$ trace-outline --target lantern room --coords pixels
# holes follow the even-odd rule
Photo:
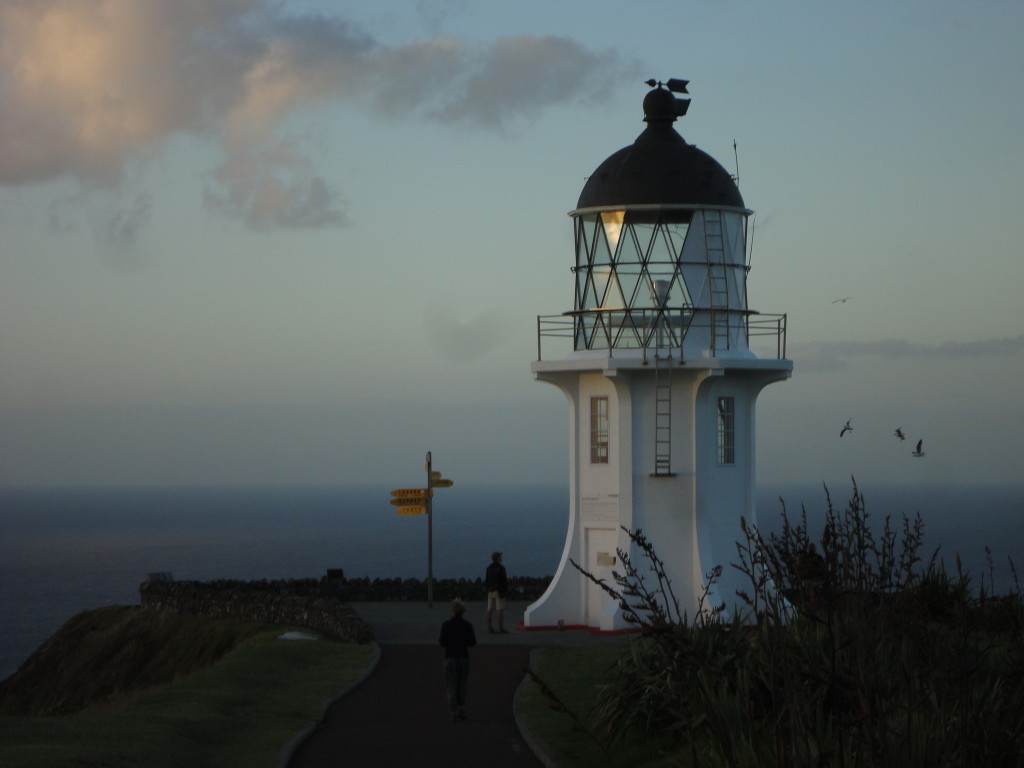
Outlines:
[[[686,112],[690,100],[677,98],[669,87],[685,92],[686,81],[668,80],[667,87],[659,82],[643,101],[646,128],[633,143],[608,157],[590,176],[572,213],[575,245],[575,286],[573,310],[558,318],[543,318],[551,335],[571,316],[574,351],[623,354],[627,349],[644,356],[651,350],[676,351],[685,356],[741,356],[749,353],[748,338],[753,314],[747,307],[746,280],[749,269],[748,228],[752,212],[746,208],[733,177],[711,156],[685,141],[673,126],[677,118]],[[754,318],[755,333],[776,323],[778,316]]]

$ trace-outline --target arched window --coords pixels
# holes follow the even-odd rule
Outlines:
[[[728,465],[735,464],[735,402],[733,397],[719,397],[717,401],[717,447],[718,463]]]
[[[590,403],[590,429],[591,463],[596,464],[607,464],[609,460],[608,440],[609,432],[608,409],[608,397],[603,396],[599,397],[592,397]]]

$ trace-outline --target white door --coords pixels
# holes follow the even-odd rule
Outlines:
[[[616,528],[586,528],[586,570],[596,578],[605,580],[610,586],[615,586],[612,574],[617,565],[616,545],[617,541]],[[585,624],[591,627],[600,627],[605,607],[611,603],[611,599],[603,589],[592,581],[587,579],[586,619]]]

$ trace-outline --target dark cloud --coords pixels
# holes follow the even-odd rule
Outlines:
[[[107,222],[106,229],[107,239],[113,243],[127,244],[135,241],[139,231],[149,220],[153,202],[152,194],[145,192],[139,192],[129,207],[120,209],[114,212]]]
[[[66,234],[74,232],[78,226],[78,209],[81,204],[82,195],[75,195],[69,196],[65,195],[52,199],[45,210],[45,227],[48,231],[58,234]]]
[[[621,63],[614,51],[592,52],[568,38],[552,36],[524,36],[499,39],[478,53],[458,89],[445,95],[446,100],[434,113],[438,120],[472,123],[483,127],[504,130],[513,120],[534,119],[546,108],[559,104],[596,100],[604,91],[603,83],[636,74],[636,65]]]

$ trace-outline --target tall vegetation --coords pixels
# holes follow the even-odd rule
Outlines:
[[[1020,591],[998,597],[957,567],[951,575],[932,557],[922,558],[923,525],[919,515],[895,528],[887,517],[875,531],[856,484],[846,509],[834,509],[830,497],[820,537],[811,536],[805,511],[790,521],[783,504],[781,531],[767,535],[744,521],[733,567],[745,575],[748,587],[736,594],[749,611],[726,618],[719,607],[703,604],[693,620],[681,614],[662,561],[641,531],[626,531],[641,558],[619,551],[623,569],[611,585],[580,569],[618,601],[625,615],[641,632],[606,680],[589,725],[605,743],[634,739],[668,744],[675,764],[698,766],[974,767],[1024,765],[1024,614]],[[722,571],[708,573],[705,598]]]

